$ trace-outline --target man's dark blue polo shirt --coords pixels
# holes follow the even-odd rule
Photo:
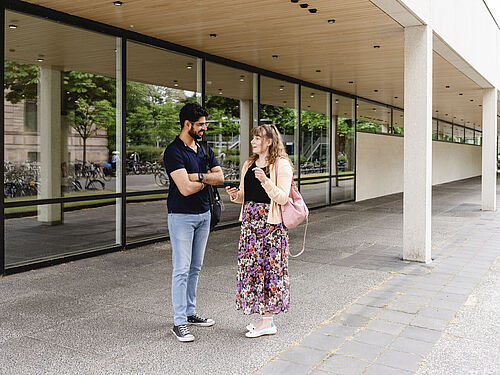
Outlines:
[[[174,171],[180,169],[186,169],[188,174],[201,172],[205,174],[208,170],[205,160],[205,156],[201,147],[197,142],[197,152],[185,145],[183,141],[177,136],[174,141],[168,145],[164,153],[164,163],[170,182],[169,193],[167,201],[168,212],[171,213],[197,214],[206,212],[210,210],[208,190],[209,189],[205,188],[194,194],[187,196],[182,195],[170,175]],[[212,150],[208,147],[211,168],[219,165]]]

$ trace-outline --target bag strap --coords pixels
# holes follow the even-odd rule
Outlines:
[[[291,254],[289,247],[289,244],[287,247],[287,252],[289,256],[294,258],[299,256],[304,252],[305,248],[305,244],[307,231],[308,225],[308,217],[306,217],[306,225],[305,227],[303,241],[303,245],[301,251],[297,254],[295,255]]]
[[[211,170],[210,159],[208,152],[208,142],[206,141],[199,141],[199,144],[202,149],[204,153],[204,158],[208,169]],[[212,187],[212,185],[207,185],[206,188],[208,189],[210,206],[212,206],[216,197],[214,197],[214,190],[217,190]]]

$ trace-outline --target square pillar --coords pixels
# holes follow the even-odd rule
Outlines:
[[[42,66],[40,69],[40,75],[38,91],[39,91],[39,112],[38,112],[40,128],[40,160],[41,164],[40,175],[40,199],[57,198],[61,196],[61,180],[62,176],[61,169],[62,155],[61,128],[61,72],[49,66]],[[62,214],[60,204],[51,204],[49,205],[43,205],[38,207],[38,221],[48,225],[60,224],[62,221]]]
[[[482,118],[482,182],[482,210],[489,211],[496,211],[496,192],[497,170],[497,88],[483,89]]]
[[[427,263],[431,261],[431,208],[432,166],[432,30],[428,26],[405,27],[405,55],[404,78],[404,122],[405,126],[404,145],[404,177],[403,228],[403,259]]]

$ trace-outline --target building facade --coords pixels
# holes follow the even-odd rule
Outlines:
[[[393,0],[318,1],[314,8],[306,2],[270,0],[258,10],[249,2],[194,2],[187,7],[185,2],[152,0],[146,6],[130,1],[116,2],[39,0],[28,2],[10,0],[2,2],[3,84],[2,153],[4,197],[2,201],[3,233],[0,243],[0,272],[9,273],[169,238],[166,222],[167,186],[161,182],[158,155],[179,132],[178,111],[185,102],[198,101],[209,108],[214,125],[207,130],[208,141],[214,142],[227,179],[238,180],[240,167],[249,155],[250,129],[261,123],[276,123],[295,167],[294,178],[310,208],[404,192],[404,259],[430,262],[431,185],[483,175],[483,209],[495,210],[497,157],[498,89],[500,85],[500,29],[483,1],[474,2]],[[112,176],[84,176],[62,170],[61,164],[80,159],[82,137],[76,129],[87,137],[87,161],[102,161],[115,154],[116,174]],[[221,227],[237,224],[239,211],[226,200]],[[7,166],[25,159],[39,161],[39,170],[7,170]],[[126,156],[132,151],[140,153],[144,174],[135,174]],[[21,98],[20,104],[10,104],[9,97]],[[14,189],[19,195],[8,195],[5,188]],[[203,14],[203,22],[192,14]]]

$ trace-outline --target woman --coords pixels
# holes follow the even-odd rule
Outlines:
[[[288,231],[283,225],[279,205],[283,205],[287,202],[293,177],[292,165],[285,151],[280,134],[275,126],[266,124],[252,129],[252,139],[251,143],[253,154],[243,165],[239,189],[232,187],[225,187],[233,202],[242,203],[240,218],[242,222],[239,242],[236,307],[246,314],[259,313],[262,318],[255,323],[248,325],[246,336],[251,338],[277,333],[277,328],[273,321],[273,314],[289,311],[289,285],[287,252],[288,242]],[[277,178],[275,167],[279,159]]]

